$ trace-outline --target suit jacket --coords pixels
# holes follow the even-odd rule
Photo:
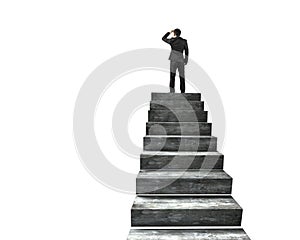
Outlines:
[[[186,65],[188,61],[189,48],[188,50],[188,47],[187,40],[180,37],[176,37],[169,39],[167,38],[170,34],[168,31],[162,38],[163,41],[171,45],[171,50],[172,48],[169,58],[169,60],[179,62],[184,62]],[[183,50],[185,53],[185,58],[183,55]]]

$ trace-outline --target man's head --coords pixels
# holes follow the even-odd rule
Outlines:
[[[174,30],[174,35],[178,37],[181,35],[181,30],[177,28]]]

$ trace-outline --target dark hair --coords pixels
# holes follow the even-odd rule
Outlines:
[[[181,34],[181,30],[177,28],[174,30],[174,34],[179,37]]]

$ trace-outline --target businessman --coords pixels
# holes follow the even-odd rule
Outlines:
[[[166,33],[162,38],[163,41],[171,45],[171,52],[169,57],[170,63],[170,82],[169,86],[170,88],[170,92],[173,93],[175,92],[175,82],[176,70],[178,69],[180,80],[180,87],[181,93],[185,93],[185,66],[188,62],[189,49],[188,48],[187,40],[180,37],[181,33],[181,29],[176,29],[174,30],[170,30],[172,31]],[[174,37],[170,38],[167,37],[172,33],[174,33]],[[183,56],[183,51],[185,52],[185,56]]]

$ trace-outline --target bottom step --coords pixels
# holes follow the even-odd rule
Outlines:
[[[136,229],[132,229],[129,234],[127,240],[158,240],[156,239],[163,240],[251,240],[247,235],[243,229],[211,229],[207,230],[203,229],[190,229],[166,230]]]

